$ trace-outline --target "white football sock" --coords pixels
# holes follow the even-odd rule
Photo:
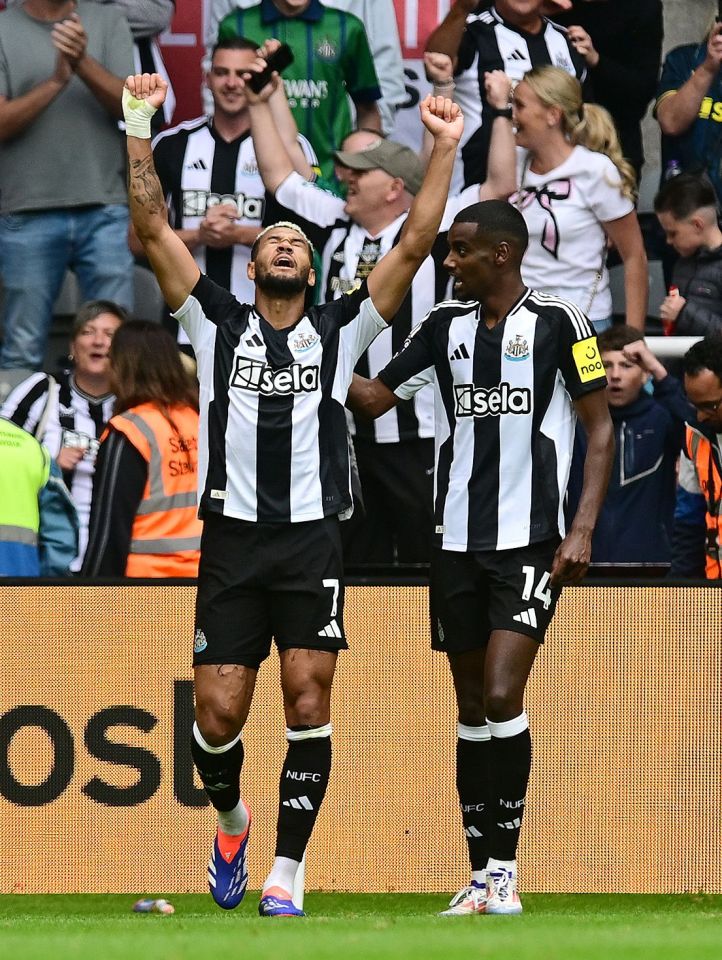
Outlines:
[[[218,826],[223,833],[232,836],[240,835],[244,833],[248,825],[249,819],[247,810],[241,799],[235,808],[229,811],[217,811]]]
[[[285,857],[276,857],[269,874],[263,885],[263,893],[273,887],[278,887],[287,892],[292,898],[295,878],[301,862]]]

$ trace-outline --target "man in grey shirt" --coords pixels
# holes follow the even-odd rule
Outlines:
[[[117,7],[80,0],[29,0],[0,13],[0,276],[3,288],[3,345],[0,354],[0,368],[41,367],[53,306],[67,268],[75,270],[84,299],[108,299],[130,308],[132,301],[132,260],[127,244],[128,217],[122,140],[118,127],[124,77],[133,70],[132,38],[126,19]]]

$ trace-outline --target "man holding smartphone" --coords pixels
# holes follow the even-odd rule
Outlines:
[[[662,158],[664,171],[706,172],[713,184],[718,198],[722,197],[722,49],[722,24],[718,17],[702,43],[681,45],[670,51],[664,62],[655,109],[655,114],[662,131]]]
[[[247,36],[261,45],[266,39],[277,38],[291,48],[295,60],[282,72],[287,96],[299,130],[311,143],[317,155],[323,176],[333,179],[333,153],[353,128],[349,96],[355,107],[357,128],[382,129],[377,103],[381,93],[364,25],[358,18],[347,12],[326,6],[317,0],[263,0],[254,6],[247,8],[238,7],[221,20],[218,31],[218,41],[237,36]]]

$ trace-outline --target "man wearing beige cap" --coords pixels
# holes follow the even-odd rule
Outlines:
[[[251,128],[259,170],[267,189],[284,209],[282,216],[300,225],[322,255],[320,302],[340,297],[368,275],[379,260],[398,243],[411,203],[423,180],[424,166],[416,153],[408,147],[384,138],[360,151],[337,151],[334,158],[344,169],[348,191],[345,201],[296,174],[288,156],[266,149],[266,125],[271,117],[263,102],[250,100]],[[426,562],[431,558],[434,444],[433,386],[428,385],[407,403],[401,404],[373,422],[349,417],[360,477],[366,515],[343,524],[346,565]],[[436,250],[422,263],[392,327],[380,334],[358,361],[357,372],[371,378],[396,354],[414,327],[444,295],[449,276],[440,268],[447,249],[442,237]],[[509,147],[494,153],[502,159],[482,186],[473,186],[448,201],[441,229],[444,233],[458,210],[480,199],[505,198],[513,191],[514,149],[510,119],[504,114],[494,124],[493,135]],[[509,83],[501,72],[488,75],[489,95],[503,113],[508,104]]]

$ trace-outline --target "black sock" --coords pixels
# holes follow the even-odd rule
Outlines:
[[[310,730],[289,731],[289,743],[285,762],[281,773],[279,789],[279,810],[277,828],[277,839],[275,855],[301,861],[312,832],[329,780],[331,765],[330,723],[328,735],[308,737]],[[293,736],[305,735],[304,739],[293,739]]]
[[[531,737],[527,726],[511,735],[499,736],[497,732],[513,731],[526,721],[526,715],[506,723],[489,723],[492,734],[490,759],[491,763],[491,780],[495,797],[493,812],[494,823],[490,855],[498,860],[515,860],[525,805],[525,800],[531,765]]]
[[[215,809],[223,812],[232,810],[238,805],[240,798],[240,774],[244,757],[243,743],[240,739],[229,749],[219,753],[210,753],[200,745],[192,732],[191,739],[191,751],[194,763],[210,801]]]
[[[460,732],[456,752],[456,783],[472,872],[486,869],[489,851],[491,824],[489,797],[488,765],[491,746],[488,734],[486,739],[469,739]],[[481,730],[487,728],[466,728],[470,730]]]

